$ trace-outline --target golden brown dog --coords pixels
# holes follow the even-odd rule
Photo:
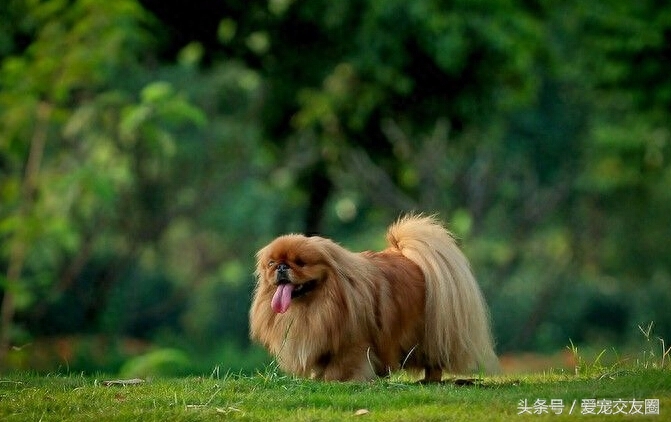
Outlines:
[[[401,368],[424,371],[424,381],[440,381],[443,371],[460,375],[475,370],[487,372],[497,371],[498,362],[494,353],[487,308],[467,260],[448,231],[432,217],[410,215],[402,218],[390,227],[387,234],[388,248],[380,252],[353,253],[326,238],[292,234],[279,237],[257,252],[257,283],[250,312],[251,337],[265,346],[276,358],[281,369],[296,375],[327,380],[367,380]]]

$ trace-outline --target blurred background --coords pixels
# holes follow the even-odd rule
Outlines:
[[[490,304],[498,352],[506,363],[522,355],[527,364],[551,355],[561,363],[568,345],[627,350],[653,321],[655,336],[671,338],[671,3],[648,0],[568,1],[296,0],[114,0],[3,0],[0,5],[0,363],[3,370],[78,371],[126,374],[209,374],[213,371],[252,373],[270,363],[269,356],[248,341],[248,309],[253,286],[254,252],[278,234],[289,232],[319,233],[355,250],[384,248],[384,229],[405,210],[436,213],[458,237]]]

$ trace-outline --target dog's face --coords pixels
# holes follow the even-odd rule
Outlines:
[[[321,286],[329,276],[330,268],[325,257],[323,246],[325,239],[317,237],[306,237],[302,235],[286,235],[276,239],[257,253],[257,276],[259,280],[259,288],[273,295],[271,302],[272,309],[277,313],[284,313],[294,301],[308,301]]]

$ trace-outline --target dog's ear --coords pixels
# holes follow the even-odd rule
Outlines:
[[[267,245],[260,249],[256,254],[256,261],[255,276],[258,282],[265,278],[265,273],[268,266],[269,256],[269,246],[271,245]]]

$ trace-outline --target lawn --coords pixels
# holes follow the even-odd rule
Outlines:
[[[569,420],[580,419],[593,421],[642,420],[667,421],[671,414],[671,372],[667,369],[650,369],[638,368],[613,370],[583,374],[553,373],[487,378],[465,385],[448,382],[438,385],[417,384],[398,376],[367,383],[329,383],[295,379],[270,370],[254,376],[219,376],[216,372],[205,377],[165,378],[120,382],[105,376],[12,374],[0,377],[0,421],[181,421],[215,420],[302,421],[332,420],[407,421]],[[592,411],[593,415],[581,414]]]

